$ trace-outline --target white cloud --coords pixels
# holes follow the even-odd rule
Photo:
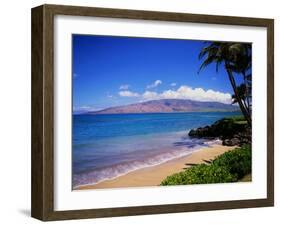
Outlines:
[[[126,90],[124,91],[120,91],[119,94],[120,96],[125,97],[139,97],[140,95],[138,93],[129,91],[130,90]]]
[[[158,93],[157,92],[145,91],[142,95],[142,97],[146,100],[160,99],[159,98]]]
[[[202,88],[194,88],[187,86],[183,85],[176,89],[169,89],[159,93],[154,91],[150,91],[146,90],[144,93],[140,94],[139,93],[128,90],[121,90],[118,94],[122,97],[137,97],[142,101],[152,100],[165,99],[187,99],[206,102],[207,101],[212,102],[219,102],[227,104],[231,104],[232,100],[231,99],[231,94],[212,90],[213,89],[205,90]],[[154,83],[149,86],[151,89],[152,85],[155,87],[161,84],[161,80],[156,80]],[[177,83],[171,83],[170,85],[174,87]]]
[[[198,101],[211,101],[224,103],[229,104],[231,103],[231,94],[227,93],[223,93],[218,91],[210,90],[212,89],[206,90],[205,90],[201,88],[193,88],[186,86],[182,86],[175,90],[166,90],[161,93],[147,91],[142,94],[143,99],[147,100],[164,99],[188,99]]]
[[[122,90],[128,90],[130,86],[129,84],[124,84],[120,86],[119,89]]]
[[[173,87],[177,85],[178,84],[174,82],[169,85]]]
[[[146,89],[147,88],[148,89],[154,88],[160,85],[161,83],[162,85],[162,81],[161,80],[157,80],[155,81],[151,84],[147,85]]]

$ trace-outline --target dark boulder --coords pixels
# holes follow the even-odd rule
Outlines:
[[[193,129],[190,130],[188,135],[192,137],[195,137],[197,134],[197,130]]]
[[[226,146],[235,146],[240,144],[240,140],[237,138],[233,138],[231,139],[227,139],[223,140],[222,144]]]

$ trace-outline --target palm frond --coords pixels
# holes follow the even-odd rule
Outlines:
[[[201,65],[198,71],[198,75],[202,69],[206,67],[210,64],[214,62],[215,58],[216,57],[209,57],[205,59]]]

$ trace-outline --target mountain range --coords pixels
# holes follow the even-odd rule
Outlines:
[[[138,113],[162,113],[185,112],[228,112],[239,111],[238,107],[233,105],[216,102],[204,102],[185,99],[163,99],[159,100],[154,100],[138,103],[121,106],[112,107],[97,111],[91,111],[86,114],[117,114]]]

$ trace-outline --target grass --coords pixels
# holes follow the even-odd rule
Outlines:
[[[247,122],[244,117],[245,116],[231,116],[233,117],[228,117],[224,119],[229,120],[236,124],[242,125],[246,125],[247,123]]]
[[[244,116],[239,115],[241,116],[236,116],[226,117],[226,119],[231,119],[236,122],[237,121],[245,121],[245,120]]]
[[[165,180],[160,183],[164,186],[171,185],[177,185],[198,184],[221,183],[236,182],[242,179],[246,175],[251,173],[251,145],[245,145],[239,148],[236,148],[221,155],[216,158],[209,164],[200,164],[189,168],[182,172],[178,173],[168,176]]]

